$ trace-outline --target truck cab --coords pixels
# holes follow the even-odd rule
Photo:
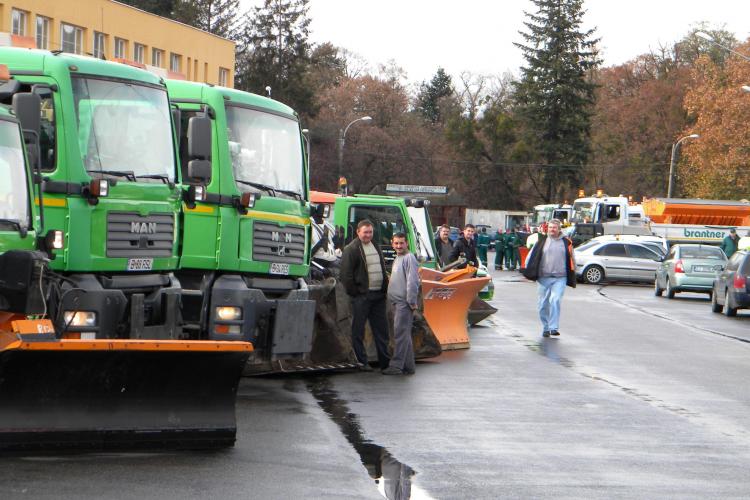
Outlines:
[[[587,197],[576,199],[573,205],[571,222],[575,224],[592,224],[601,225],[601,234],[651,234],[642,216],[643,212],[630,205],[627,197],[602,197]]]
[[[49,267],[64,277],[57,306],[56,327],[61,336],[72,332],[87,339],[136,338],[182,338],[178,312],[180,285],[172,272],[177,268],[181,193],[172,118],[166,87],[161,79],[141,69],[88,57],[63,53],[3,47],[0,56],[19,85],[17,92],[30,92],[40,99],[39,163],[42,179],[40,201],[43,205],[46,227],[63,232],[66,243],[65,248],[56,251]],[[13,98],[4,95],[3,104]]]
[[[309,274],[311,233],[308,171],[298,115],[288,106],[268,98],[232,89],[170,79],[167,84],[172,102],[180,111],[180,166],[183,182],[181,253],[178,276],[183,287],[183,316],[186,328],[216,340],[249,340],[255,345],[248,367],[260,369],[281,360],[302,358],[311,351],[315,302],[309,299],[308,287],[304,279]],[[209,140],[203,144],[195,135],[198,130],[209,130]]]

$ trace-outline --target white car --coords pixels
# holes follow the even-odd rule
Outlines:
[[[592,240],[575,249],[576,276],[585,282],[597,285],[605,280],[643,282],[653,283],[655,272],[663,258],[660,254],[641,243],[633,243],[614,240],[597,241]]]

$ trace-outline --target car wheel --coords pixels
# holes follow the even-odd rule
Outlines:
[[[676,291],[672,286],[671,282],[668,276],[666,278],[666,287],[665,289],[667,298],[672,299],[673,299],[676,293]]]
[[[604,278],[604,271],[602,267],[597,265],[593,265],[584,270],[583,275],[585,282],[591,284],[598,284],[602,282]]]
[[[730,297],[728,289],[725,293],[724,314],[728,317],[732,317],[736,316],[737,312],[737,308],[734,308],[730,307]]]
[[[662,294],[664,290],[659,285],[658,277],[655,277],[654,282],[654,295],[657,296],[662,296]]]
[[[717,313],[721,313],[723,309],[722,305],[718,303],[717,297],[718,293],[714,292],[710,294],[711,302],[711,308],[712,312]]]

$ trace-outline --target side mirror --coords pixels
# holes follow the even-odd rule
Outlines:
[[[12,106],[14,113],[20,122],[24,132],[30,132],[34,134],[38,137],[40,133],[41,121],[40,115],[41,113],[41,100],[40,96],[32,93],[16,93],[12,99]]]
[[[211,160],[211,122],[210,118],[203,116],[195,116],[190,118],[188,125],[187,138],[188,136],[188,154],[191,159]]]
[[[209,180],[211,176],[211,162],[206,160],[200,160],[196,159],[188,161],[188,177],[195,180],[205,182]]]
[[[321,203],[317,204],[311,204],[311,217],[319,219],[327,219],[330,215],[330,205],[326,203]]]

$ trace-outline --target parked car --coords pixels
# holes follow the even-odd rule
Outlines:
[[[639,243],[628,243],[616,241],[596,241],[592,240],[575,249],[576,276],[587,283],[597,284],[607,280],[615,280],[639,282],[653,282],[655,272],[662,259],[656,252]]]
[[[679,244],[672,246],[664,261],[658,267],[655,274],[654,287],[655,296],[661,296],[665,291],[667,297],[671,299],[679,292],[686,291],[712,294],[714,280],[718,272],[723,271],[727,263],[726,255],[720,248],[708,245],[690,244]]]
[[[723,311],[726,316],[736,316],[738,309],[750,308],[750,291],[748,287],[750,272],[750,251],[742,250],[733,254],[725,268],[715,279],[713,283],[711,306],[713,312],[719,313]]]
[[[663,256],[667,255],[669,247],[666,239],[659,236],[639,235],[604,235],[593,238],[591,241],[618,241],[630,243],[637,243],[641,244]]]

